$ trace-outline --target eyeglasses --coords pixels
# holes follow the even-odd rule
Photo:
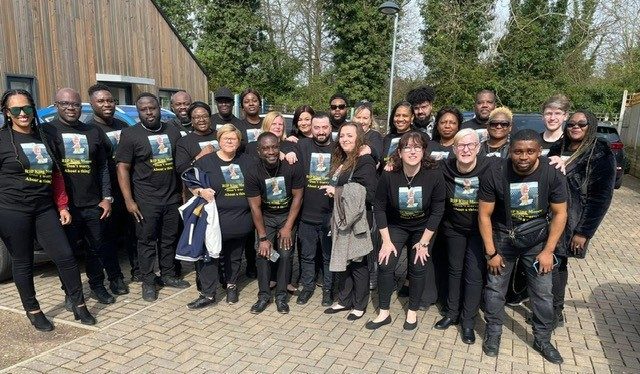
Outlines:
[[[505,128],[510,126],[512,124],[508,121],[490,121],[489,123],[490,127],[496,128],[499,127]]]
[[[193,116],[191,117],[192,121],[207,120],[210,118],[209,116],[205,115],[201,116]]]
[[[347,107],[346,106],[345,104],[341,104],[339,105],[330,105],[330,109],[333,110],[338,110],[336,109],[343,110]]]
[[[420,146],[406,146],[402,148],[402,150],[403,152],[408,153],[413,151],[414,152],[422,151],[424,149]]]
[[[479,144],[480,143],[474,142],[472,143],[462,144],[458,144],[457,143],[456,148],[461,151],[468,147],[469,151],[474,151]]]
[[[578,127],[583,128],[588,126],[588,122],[584,121],[582,122],[567,122],[566,126],[568,127],[566,128],[571,128]]]
[[[62,108],[68,109],[69,108],[79,108],[81,107],[81,103],[75,102],[61,101],[57,101],[56,104]]]
[[[8,108],[8,109],[12,116],[19,116],[21,112],[24,112],[26,116],[27,115],[33,115],[34,111],[33,107],[29,105],[25,106],[19,107],[12,107]]]

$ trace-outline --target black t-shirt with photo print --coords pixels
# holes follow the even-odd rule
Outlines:
[[[567,201],[567,190],[566,177],[559,171],[549,164],[549,159],[540,156],[538,166],[532,174],[525,176],[518,175],[513,169],[511,159],[503,160],[501,167],[493,167],[480,178],[480,190],[478,194],[478,199],[487,202],[495,202],[494,211],[492,217],[492,222],[506,227],[505,198],[510,198],[511,219],[514,226],[537,218],[546,216],[549,211],[550,203],[562,203]],[[505,194],[504,168],[507,168],[509,190]]]
[[[290,152],[296,153],[298,159],[300,159],[299,149],[296,143],[286,140],[280,140],[280,152],[286,154]],[[256,163],[259,159],[257,148],[259,143],[256,141],[247,144],[244,150],[244,153],[253,158]]]
[[[256,124],[249,123],[246,119],[242,119],[238,124],[237,128],[241,131],[242,135],[242,142],[248,144],[257,141],[258,136],[262,133],[262,128],[263,118],[261,118],[260,122]]]
[[[70,204],[76,207],[98,206],[103,197],[111,196],[111,185],[107,162],[107,143],[102,131],[95,126],[79,122],[73,125],[68,125],[55,118],[53,122],[42,124],[43,130],[53,145],[54,158],[60,159],[66,188]]]
[[[440,160],[455,159],[455,154],[453,151],[453,146],[442,146],[439,142],[433,141],[429,141],[427,148],[427,152],[433,159],[438,161]]]
[[[267,213],[273,215],[278,215],[288,212],[292,201],[292,189],[302,189],[305,185],[305,176],[300,161],[292,165],[285,161],[280,161],[277,167],[269,170],[263,162],[259,159],[250,169],[245,176],[245,193],[248,198],[253,197],[261,196],[263,213]]]
[[[112,194],[118,195],[119,188],[117,178],[116,170],[115,155],[120,138],[121,130],[130,126],[126,123],[114,117],[109,125],[99,122],[93,117],[87,121],[87,124],[95,126],[103,131],[106,140],[104,143],[106,146],[106,152],[112,188]]]
[[[235,127],[242,132],[243,140],[247,141],[244,137],[246,133],[241,130],[247,127],[246,126],[243,121],[232,114],[229,119],[225,119],[221,117],[219,113],[214,113],[211,117],[211,128],[216,131],[222,126],[226,124],[231,124]]]
[[[332,141],[326,144],[322,145],[317,144],[312,138],[303,138],[298,141],[297,146],[300,152],[300,157],[299,161],[303,167],[306,178],[306,184],[302,209],[300,215],[300,220],[306,223],[315,225],[324,223],[328,223],[328,218],[331,214],[333,206],[331,198],[325,195],[325,190],[320,189],[321,186],[330,184],[330,171],[332,154],[336,143]]]
[[[200,135],[192,132],[181,138],[176,143],[175,166],[177,174],[181,175],[184,171],[190,167],[196,156],[200,153],[203,148],[209,144],[213,146],[215,150],[219,150],[219,144],[216,138],[216,132],[214,131],[206,135]]]
[[[0,209],[5,209],[24,212],[32,212],[50,208],[54,203],[52,192],[52,172],[54,164],[41,138],[37,133],[25,134],[14,131],[7,126],[0,131]]]
[[[374,214],[378,228],[385,228],[389,226],[395,226],[411,231],[428,229],[434,231],[438,228],[444,212],[445,188],[442,172],[439,168],[429,169],[421,168],[417,174],[411,179],[409,184],[403,170],[383,172],[378,182],[374,206]]]
[[[452,229],[457,232],[466,234],[478,232],[478,195],[481,177],[492,168],[499,168],[503,160],[496,157],[490,157],[478,156],[476,165],[474,169],[467,173],[462,173],[458,171],[456,164],[456,159],[449,159],[439,162],[439,166],[443,173],[446,189],[445,212],[442,225],[445,229]]]
[[[120,141],[116,154],[116,162],[123,162],[131,165],[132,173],[131,181],[134,198],[138,204],[166,205],[180,202],[178,178],[174,168],[175,144],[181,136],[180,132],[177,128],[162,123],[160,128],[156,131],[147,130],[139,123],[134,126],[122,130]]]
[[[255,165],[249,157],[242,154],[238,154],[230,161],[223,161],[216,153],[212,153],[205,156],[196,161],[194,166],[207,174],[212,187],[215,192],[215,200],[218,212],[223,239],[245,236],[253,230],[253,223],[248,202],[245,195],[245,179],[250,169],[255,168]]]

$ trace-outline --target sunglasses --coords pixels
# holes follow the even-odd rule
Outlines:
[[[567,122],[566,126],[568,127],[566,128],[571,128],[578,127],[583,128],[588,126],[588,123],[586,122]]]
[[[345,104],[341,104],[339,105],[330,105],[331,110],[336,110],[338,109],[343,110],[347,107],[346,106]]]
[[[492,121],[490,122],[489,123],[490,127],[496,128],[500,126],[501,127],[505,128],[510,126],[511,124],[510,122],[506,121]]]
[[[19,116],[21,112],[24,112],[26,116],[27,115],[33,115],[34,111],[33,107],[29,105],[25,106],[19,107],[12,107],[8,108],[9,111],[12,116]]]

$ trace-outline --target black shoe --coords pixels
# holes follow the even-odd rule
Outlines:
[[[537,351],[548,361],[554,364],[559,364],[563,363],[563,359],[558,350],[549,342],[539,342],[535,339],[533,346],[533,348]]]
[[[258,314],[264,311],[271,301],[268,299],[260,299],[251,307],[250,312],[253,314]]]
[[[484,340],[482,348],[484,353],[490,357],[496,357],[498,356],[501,338],[499,335],[487,335]]]
[[[290,309],[287,302],[283,300],[284,301],[280,301],[276,300],[275,302],[277,309],[278,313],[283,314],[287,314],[289,313]]]
[[[203,295],[200,295],[197,299],[187,304],[187,308],[193,310],[197,309],[201,309],[212,305],[216,303],[215,296],[211,298],[210,298]]]
[[[339,308],[335,308],[337,309],[332,308],[328,308],[324,310],[324,314],[336,314],[340,312],[351,310],[351,308],[349,307],[343,307]]]
[[[563,315],[562,310],[555,310],[554,320],[553,323],[553,327],[554,329],[557,327],[563,327],[564,325],[564,319]]]
[[[365,324],[365,328],[369,329],[370,330],[375,330],[392,322],[392,320],[390,316],[389,316],[383,320],[384,321],[378,322],[369,321]]]
[[[445,330],[451,326],[456,325],[460,322],[456,319],[453,319],[449,317],[445,317],[440,320],[434,325],[434,328],[440,330]]]
[[[169,276],[162,276],[161,280],[164,286],[175,288],[184,289],[190,287],[190,283],[184,280]]]
[[[124,295],[129,293],[130,292],[128,287],[125,283],[123,278],[118,278],[116,279],[110,282],[110,283],[109,287],[113,294],[118,295]]]
[[[31,323],[36,329],[36,330],[46,332],[54,330],[54,325],[49,321],[42,311],[39,312],[34,314],[35,313],[26,312],[27,316]]]
[[[399,291],[398,289],[397,296],[400,297],[409,297],[409,288],[407,285],[403,285],[400,289]]]
[[[423,304],[419,306],[419,310],[422,311],[428,311],[430,307],[429,305]]]
[[[180,260],[175,260],[174,258],[174,277],[177,278],[181,277],[182,275],[182,264]]]
[[[413,330],[417,328],[417,319],[415,323],[410,323],[405,320],[404,324],[403,325],[403,329],[409,331]]]
[[[98,301],[98,303],[105,304],[112,304],[116,301],[114,297],[110,294],[109,293],[104,286],[102,286],[91,290],[91,297],[92,297]]]
[[[299,305],[303,305],[307,303],[312,296],[313,295],[313,291],[308,291],[304,289],[299,293],[296,302]]]
[[[246,271],[246,277],[252,279],[256,279],[257,277],[257,271],[254,267],[253,269],[247,268]]]
[[[354,321],[359,319],[363,317],[365,313],[364,311],[362,314],[363,315],[358,316],[352,312],[348,314],[346,318],[349,321]]]
[[[155,284],[151,284],[143,283],[142,286],[142,299],[148,302],[152,302],[157,300],[158,296]]]
[[[238,289],[236,285],[229,285],[226,289],[227,294],[226,301],[229,304],[234,304],[238,302],[239,298],[239,294]]]
[[[461,340],[466,344],[474,344],[476,340],[475,335],[473,328],[462,328],[461,335]]]
[[[327,307],[325,306],[330,306],[333,304],[333,300],[331,292],[331,290],[323,290],[323,295],[321,305]]]
[[[67,311],[72,312],[73,310],[73,304],[71,300],[68,295],[65,295],[65,299],[64,306]]]
[[[96,319],[91,315],[86,306],[87,305],[82,305],[84,306],[73,306],[73,311],[75,320],[80,320],[82,324],[89,325],[95,325],[96,323]]]
[[[131,282],[136,283],[142,282],[142,278],[141,278],[140,274],[132,274],[131,278]]]

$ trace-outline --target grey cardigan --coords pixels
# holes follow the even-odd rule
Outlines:
[[[358,183],[348,183],[341,187],[336,187],[335,191],[333,215],[331,220],[332,240],[332,251],[330,263],[330,271],[335,272],[344,272],[349,262],[363,257],[372,251],[372,244],[371,237],[366,215],[366,191],[365,187]]]

